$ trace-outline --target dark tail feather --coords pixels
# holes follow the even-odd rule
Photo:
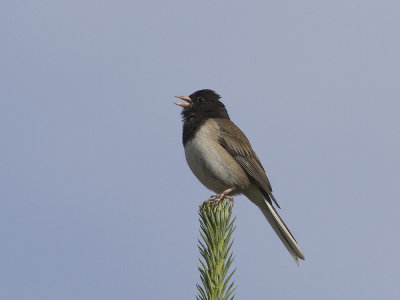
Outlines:
[[[258,206],[274,230],[289,252],[297,264],[299,265],[299,258],[304,260],[305,259],[304,255],[300,249],[298,244],[294,237],[288,228],[275,209],[268,201],[265,201],[265,205]]]

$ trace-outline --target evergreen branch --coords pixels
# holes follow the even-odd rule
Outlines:
[[[197,285],[199,293],[196,299],[201,300],[231,300],[235,297],[233,294],[235,290],[233,281],[229,282],[234,274],[235,270],[230,272],[229,269],[234,259],[231,249],[233,244],[232,235],[235,229],[234,223],[235,217],[231,221],[232,209],[232,202],[226,199],[221,201],[206,201],[200,207],[199,214],[201,240],[198,241],[198,247],[202,258],[200,258],[198,268],[200,272],[200,276],[203,286]]]

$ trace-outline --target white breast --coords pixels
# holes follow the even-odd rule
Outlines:
[[[220,193],[227,189],[234,187],[238,189],[237,192],[244,189],[249,184],[247,176],[241,167],[236,161],[218,142],[218,125],[214,120],[210,119],[198,130],[194,138],[186,143],[185,148],[185,154],[187,162],[191,170],[201,183],[216,193]]]

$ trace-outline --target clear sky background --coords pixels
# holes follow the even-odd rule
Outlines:
[[[180,108],[173,105],[174,95],[187,95],[199,89],[210,88],[221,94],[232,119],[247,135],[266,169],[281,208],[281,214],[298,240],[307,259],[298,268],[257,208],[241,195],[235,198],[234,213],[237,217],[234,248],[238,299],[400,299],[399,277],[400,177],[400,1],[182,1],[3,1],[0,8],[0,299],[195,299],[198,278],[198,205],[212,194],[200,184],[187,167],[181,142]]]

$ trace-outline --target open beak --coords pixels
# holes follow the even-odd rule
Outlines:
[[[183,108],[185,108],[191,105],[192,103],[192,102],[190,98],[186,96],[175,96],[175,97],[185,101],[187,102],[175,102],[175,104]]]

